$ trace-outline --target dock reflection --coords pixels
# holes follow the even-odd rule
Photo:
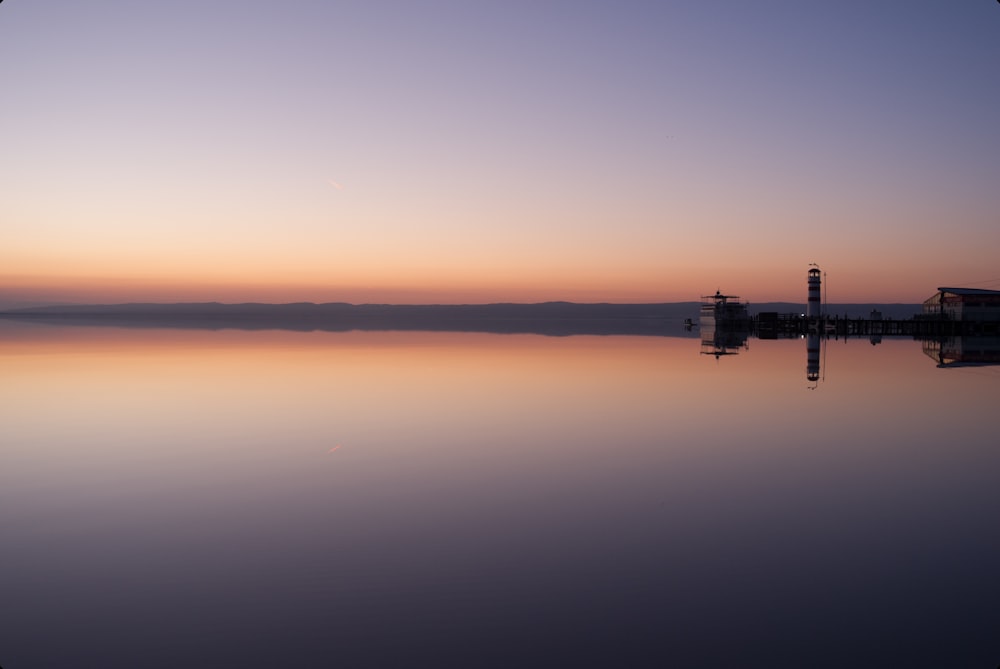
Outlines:
[[[713,356],[717,359],[749,350],[749,340],[755,338],[763,340],[788,339],[801,339],[805,341],[806,355],[806,378],[810,389],[816,389],[824,378],[825,368],[825,349],[831,339],[842,340],[846,343],[849,339],[866,340],[873,346],[881,344],[884,338],[882,334],[874,335],[845,336],[841,334],[813,332],[807,334],[785,335],[773,332],[755,333],[744,330],[716,329],[702,329],[700,354]],[[1000,336],[990,335],[967,335],[929,338],[919,337],[888,337],[892,339],[903,340],[907,339],[919,342],[922,352],[936,363],[938,368],[974,367],[995,366],[1000,365]]]

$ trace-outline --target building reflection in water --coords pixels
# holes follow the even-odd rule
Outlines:
[[[945,368],[972,366],[1000,365],[1000,336],[978,336],[976,337],[953,337],[922,341],[922,349],[925,354],[936,362],[938,367]]]
[[[1000,335],[982,336],[961,336],[933,339],[920,340],[922,351],[941,368],[1000,366]],[[748,340],[755,336],[761,339],[778,339],[783,337],[767,334],[759,336],[744,330],[716,329],[708,328],[701,331],[701,355],[714,355],[717,358],[738,354],[741,350],[749,350]],[[816,332],[798,336],[806,341],[806,377],[810,389],[817,389],[824,376],[824,354],[829,336]],[[866,338],[874,346],[882,343],[883,335],[871,335]]]
[[[748,349],[749,330],[743,329],[739,330],[733,329],[717,329],[709,327],[703,327],[701,331],[701,355],[714,355],[717,359],[723,356],[734,355],[738,354],[741,349]]]

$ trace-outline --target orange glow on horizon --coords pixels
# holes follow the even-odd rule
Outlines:
[[[552,301],[642,303],[695,301],[718,290],[739,296],[752,303],[785,301],[805,303],[806,296],[805,270],[766,275],[705,269],[698,271],[635,273],[639,276],[607,272],[571,281],[542,271],[491,277],[448,273],[408,281],[405,275],[351,278],[336,276],[302,276],[260,273],[245,280],[223,276],[188,276],[180,280],[161,276],[94,274],[51,276],[30,275],[0,276],[0,302],[124,303],[129,302],[208,302],[243,303],[332,302],[402,304],[474,304],[504,302],[526,303]],[[871,281],[864,277],[851,282],[836,275],[826,278],[823,297],[831,303],[920,303],[942,285],[962,285],[948,280],[919,280],[909,275],[892,280]]]

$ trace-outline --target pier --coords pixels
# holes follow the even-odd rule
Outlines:
[[[763,312],[749,318],[749,332],[760,339],[794,337],[812,334],[837,337],[898,336],[908,336],[920,339],[931,338],[997,334],[1000,323],[994,322],[915,317],[908,319],[852,318],[833,316],[809,317],[796,314],[781,314],[770,312]]]
[[[842,337],[866,337],[899,336],[927,339],[954,337],[995,336],[1000,328],[1000,291],[976,288],[940,287],[935,294],[923,302],[921,313],[905,319],[884,319],[881,311],[872,310],[869,318],[853,318],[829,314],[820,298],[822,282],[821,269],[813,263],[807,273],[808,299],[806,312],[786,314],[774,312],[761,312],[748,318],[749,333],[763,339],[812,335]],[[706,300],[703,304],[703,321],[705,310],[711,303]]]

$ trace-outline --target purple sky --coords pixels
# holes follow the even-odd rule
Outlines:
[[[479,302],[504,300],[683,301],[722,288],[757,301],[802,298],[807,263],[818,262],[829,275],[832,301],[919,301],[940,285],[1000,286],[1000,137],[995,120],[1000,106],[1000,3],[984,0],[921,2],[232,2],[225,0],[185,5],[153,2],[7,0],[0,13],[0,302],[137,300]]]

